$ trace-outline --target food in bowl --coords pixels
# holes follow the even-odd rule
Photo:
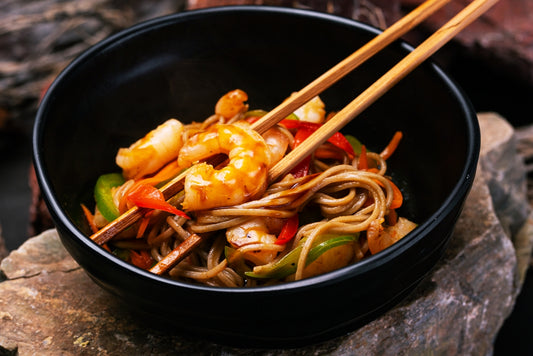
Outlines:
[[[270,182],[267,171],[335,114],[326,114],[324,102],[317,96],[261,135],[249,126],[267,112],[249,109],[247,92],[237,89],[224,94],[216,103],[214,113],[204,121],[184,124],[172,117],[129,146],[118,150],[115,161],[123,172],[104,174],[98,178],[94,192],[96,202],[94,214],[82,205],[94,234],[134,206],[149,209],[138,223],[114,237],[103,246],[114,254],[138,267],[149,270],[192,234],[203,234],[203,245],[167,272],[174,279],[213,286],[248,287],[298,280],[332,271],[349,265],[390,246],[415,228],[416,224],[396,213],[403,203],[403,195],[387,173],[386,161],[394,152],[403,135],[398,131],[381,153],[370,152],[357,138],[337,132],[283,177]],[[167,202],[157,187],[178,175],[183,169],[187,171],[183,190]],[[227,155],[226,162],[216,167],[204,162],[215,155]]]

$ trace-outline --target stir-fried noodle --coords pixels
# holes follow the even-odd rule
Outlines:
[[[204,121],[189,124],[173,123],[172,132],[146,135],[136,147],[120,151],[117,157],[126,179],[109,190],[119,215],[134,205],[150,207],[149,199],[139,193],[140,187],[157,185],[175,176],[184,169],[189,168],[184,190],[169,201],[173,208],[184,209],[184,214],[177,215],[164,207],[154,208],[138,223],[109,242],[105,247],[119,256],[142,268],[148,269],[166,256],[193,233],[202,236],[204,242],[185,259],[167,272],[170,278],[216,286],[240,287],[261,285],[301,279],[341,268],[388,247],[417,226],[405,218],[398,218],[396,211],[402,204],[402,194],[387,175],[387,159],[397,146],[402,134],[397,134],[382,153],[369,152],[352,138],[340,134],[323,145],[304,162],[281,179],[268,185],[267,171],[325,120],[323,104],[318,97],[298,111],[300,118],[293,114],[261,137],[249,128],[249,123],[263,113],[248,110],[246,93],[236,90],[224,95],[218,103],[214,114]],[[181,147],[154,172],[137,176],[140,150],[152,149],[151,160],[157,160],[167,140],[179,141]],[[88,217],[99,229],[114,218],[98,198],[95,214]],[[197,163],[215,154],[226,154],[229,162],[219,168]],[[319,121],[308,122],[306,115]],[[134,163],[125,169],[124,162]]]

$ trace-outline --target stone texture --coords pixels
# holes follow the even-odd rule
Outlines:
[[[17,1],[0,1],[0,93],[0,133],[14,134],[31,131],[34,117],[40,98],[51,82],[66,65],[89,47],[122,29],[152,18],[184,10],[186,0],[161,0],[157,1],[137,0],[124,1],[102,0],[45,0]],[[0,150],[4,143],[0,140]]]
[[[75,261],[69,257],[62,245],[57,234],[52,230],[48,230],[41,235],[41,238],[33,238],[31,242],[25,243],[18,249],[10,253],[0,264],[1,271],[9,279],[27,278],[43,274],[55,272],[67,272],[74,269],[80,268]]]
[[[65,251],[53,229],[31,239],[1,262],[0,269],[6,278],[0,285],[0,354],[38,355],[160,355],[183,354],[268,355],[346,354],[369,355],[417,355],[421,354],[490,355],[495,337],[505,318],[509,315],[521,286],[521,280],[514,243],[521,243],[522,256],[527,262],[531,253],[533,223],[524,214],[529,211],[526,199],[519,200],[524,179],[523,168],[513,157],[514,144],[513,131],[502,118],[494,114],[481,114],[480,119],[484,144],[478,174],[445,254],[434,269],[408,297],[381,317],[352,332],[319,345],[289,350],[256,350],[232,348],[181,335],[176,335],[157,328],[129,313],[119,301],[95,285]],[[495,207],[495,197],[491,195],[498,182],[521,187],[496,190],[504,195],[511,195],[520,208],[512,211],[505,205]],[[518,226],[522,225],[514,236],[509,226]],[[510,164],[492,163],[492,159],[506,161]],[[508,177],[515,177],[506,183]]]
[[[523,282],[528,266],[531,253],[529,235],[527,228],[531,224],[524,224],[530,213],[530,205],[523,204],[524,198],[528,201],[528,183],[523,155],[519,153],[519,141],[524,142],[509,123],[497,113],[492,112],[479,114],[480,129],[483,133],[482,138],[480,157],[480,164],[484,173],[496,213],[505,232],[512,240],[517,250],[518,261],[518,277]]]

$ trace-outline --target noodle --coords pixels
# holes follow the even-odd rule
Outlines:
[[[257,196],[237,204],[187,212],[191,219],[160,210],[151,211],[148,228],[139,238],[149,250],[154,262],[160,261],[193,233],[203,236],[202,244],[167,273],[170,278],[215,286],[237,287],[263,285],[306,278],[308,266],[314,265],[321,274],[340,267],[338,260],[345,260],[353,263],[366,257],[379,246],[379,250],[389,246],[414,228],[414,223],[405,229],[384,224],[389,213],[393,215],[403,199],[387,174],[387,163],[383,155],[363,149],[363,153],[344,151],[341,143],[332,141],[323,145],[321,158],[310,156],[308,175],[288,174],[280,180],[269,185]],[[215,126],[232,124],[242,126],[246,124],[248,105],[243,103],[240,111],[229,118],[217,113],[202,122],[183,125],[180,139],[186,142]],[[130,179],[120,186],[112,189],[114,203],[121,214],[133,206],[128,196],[144,180]],[[289,150],[294,148],[300,140],[298,131],[284,126],[282,121],[277,133],[287,144]],[[296,216],[301,220],[292,237],[280,243],[285,225]],[[168,201],[178,208],[184,202],[185,192],[174,197]],[[395,135],[394,142],[386,150],[387,157],[391,155],[402,135]],[[131,232],[123,234],[122,239],[131,239],[135,234]],[[100,205],[93,216],[96,224],[99,211]]]

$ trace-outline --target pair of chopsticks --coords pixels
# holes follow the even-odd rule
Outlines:
[[[444,25],[350,103],[282,159],[269,172],[269,183],[274,181],[286,174],[311,152],[315,150],[331,136],[367,108],[397,83],[466,27],[493,6],[499,0],[475,0]],[[326,89],[385,47],[427,18],[451,0],[427,0],[362,47],[265,115],[251,126],[253,130],[263,133],[308,101]],[[140,219],[148,209],[133,207],[102,229],[91,236],[92,240],[101,245]],[[174,266],[190,253],[203,240],[199,235],[193,234],[150,270],[156,274],[162,274]],[[160,189],[167,200],[182,190],[186,173],[185,171]]]

